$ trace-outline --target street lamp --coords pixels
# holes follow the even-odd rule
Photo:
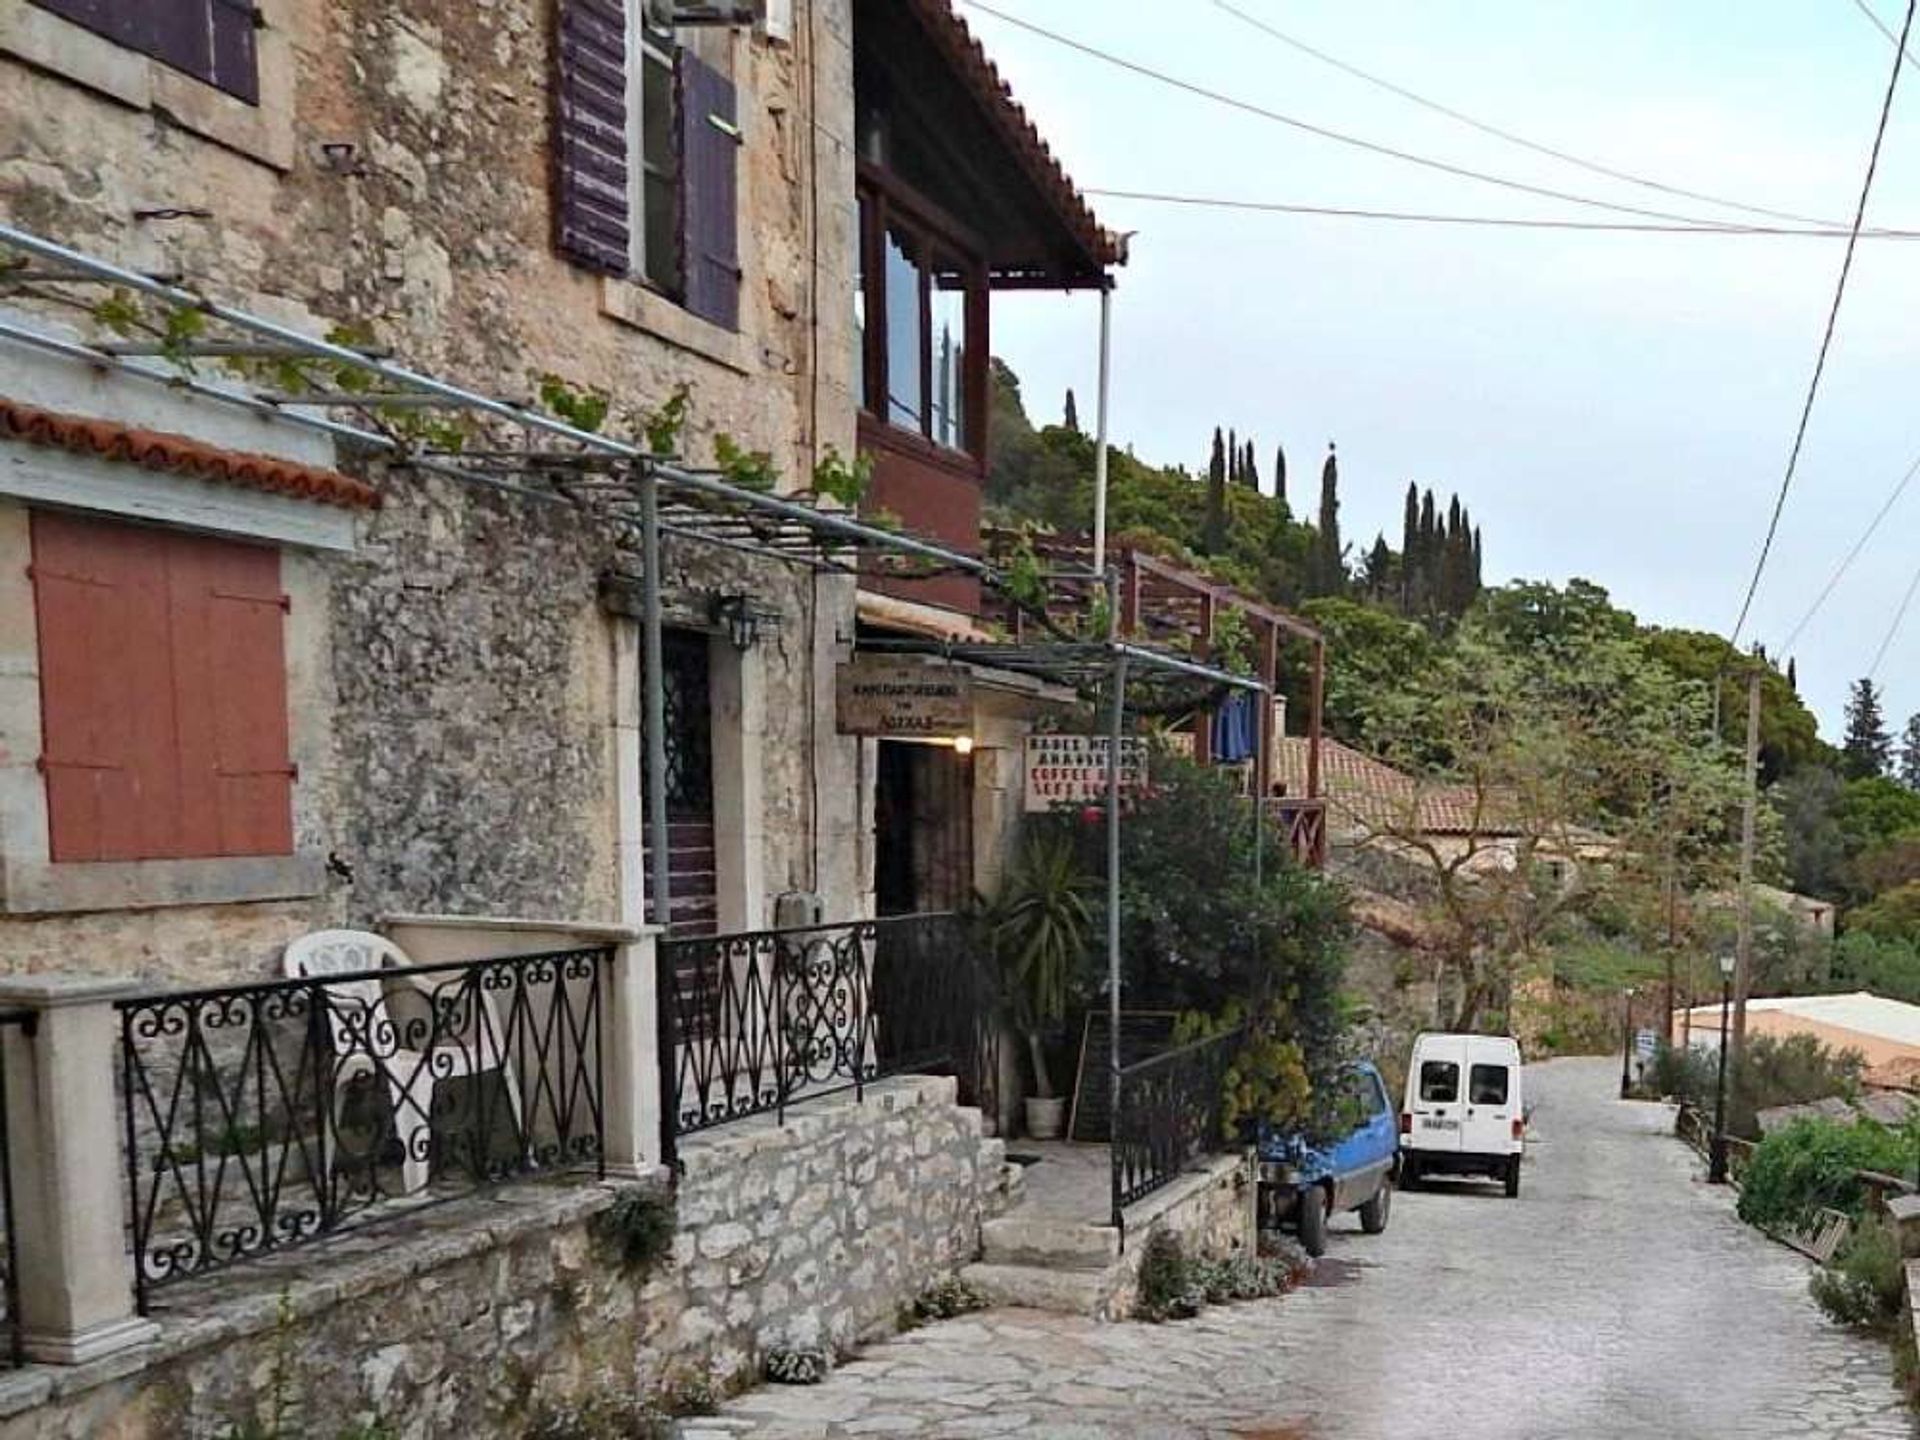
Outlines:
[[[1632,1000],[1635,992],[1631,986],[1623,989],[1623,1035],[1622,1064],[1619,1095],[1622,1100],[1628,1098],[1631,1088],[1630,1063],[1633,1047],[1632,1012]]]
[[[1714,1131],[1711,1144],[1708,1180],[1710,1184],[1724,1184],[1727,1180],[1727,1153],[1725,1123],[1727,1056],[1729,1045],[1729,1012],[1731,1001],[1731,983],[1735,966],[1735,957],[1723,954],[1718,961],[1723,980],[1719,1038],[1719,1050]]]

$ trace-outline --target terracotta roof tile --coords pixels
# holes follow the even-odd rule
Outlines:
[[[1124,239],[1102,226],[998,71],[949,0],[911,0],[931,36],[939,44],[961,80],[973,91],[986,113],[998,123],[1033,178],[1090,256],[1102,267],[1126,263],[1127,254]]]
[[[1495,836],[1517,833],[1490,814],[1481,816],[1476,826],[1474,794],[1469,787],[1423,784],[1408,774],[1330,738],[1322,738],[1320,784],[1336,824],[1376,831],[1405,824],[1417,807],[1421,830],[1429,833]],[[1306,795],[1308,742],[1302,737],[1282,737],[1277,743],[1276,778],[1286,784],[1289,795]]]
[[[374,487],[336,471],[258,454],[228,450],[173,433],[131,427],[96,418],[42,409],[0,397],[0,437],[140,466],[144,469],[183,474],[248,489],[350,508],[375,508],[382,502]]]

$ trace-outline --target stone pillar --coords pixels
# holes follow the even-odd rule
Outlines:
[[[611,968],[603,1022],[603,1090],[606,1168],[610,1177],[643,1178],[655,1175],[663,1159],[660,1140],[664,1098],[660,1084],[656,968],[660,927],[642,927],[636,938],[617,947]]]
[[[0,978],[0,1009],[26,1009],[34,1016],[29,1034],[13,1029],[5,1036],[6,1100],[15,1232],[18,1245],[22,1343],[27,1359],[60,1364],[86,1363],[153,1339],[159,1327],[135,1314],[122,1199],[124,1126],[113,1083],[120,1023],[111,1002],[137,989],[128,979],[47,975]]]

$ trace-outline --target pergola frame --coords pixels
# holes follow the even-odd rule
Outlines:
[[[144,274],[8,225],[0,225],[0,292],[22,291],[43,302],[107,289],[146,297],[167,307],[166,316],[193,315],[194,325],[153,342],[80,340],[26,311],[0,315],[0,340],[183,391],[331,438],[350,449],[455,480],[540,500],[569,503],[612,519],[641,552],[648,838],[654,916],[670,915],[662,647],[661,549],[665,536],[856,574],[890,558],[974,577],[1011,599],[1006,577],[990,563],[927,540],[878,527],[843,511],[731,484],[717,471],[695,469],[513,400],[501,399],[396,363],[383,351],[315,337],[188,289],[179,277]],[[1130,673],[1151,672],[1272,696],[1271,678],[1254,679],[1122,638],[1117,631],[1107,639],[1035,645],[949,645],[939,648],[954,658],[1050,676],[1070,683],[1103,683],[1109,698],[1107,793],[1108,965],[1113,1041],[1110,1063],[1116,1088],[1120,1072],[1119,840],[1121,819],[1119,753]],[[344,366],[354,385],[302,391],[214,383],[198,375],[196,361],[242,359]],[[379,428],[382,418],[423,408],[484,430],[488,444],[475,448],[411,441]],[[1057,571],[1053,580],[1086,590],[1103,585],[1111,605],[1123,587],[1122,569],[1098,576],[1086,569]],[[1254,804],[1255,866],[1261,865],[1262,804]],[[663,1009],[661,1043],[672,1045],[671,1017]]]

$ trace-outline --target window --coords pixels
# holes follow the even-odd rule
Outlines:
[[[1508,1098],[1509,1072],[1506,1066],[1477,1064],[1471,1067],[1469,1079],[1469,1103],[1476,1105],[1494,1106],[1506,1104]]]
[[[272,548],[49,512],[32,516],[33,579],[40,664],[43,753],[52,861],[84,862],[283,855],[292,854],[290,757],[279,553]]]
[[[742,139],[733,83],[676,40],[670,5],[661,0],[559,0],[555,207],[559,250],[587,269],[641,281],[711,323],[737,331],[741,273],[738,243],[738,152]]]
[[[1459,1093],[1459,1066],[1453,1062],[1427,1061],[1421,1065],[1419,1094],[1421,1101],[1427,1103],[1452,1103],[1457,1101]]]
[[[38,6],[207,83],[252,105],[260,101],[255,37],[257,18],[253,0],[32,0]]]
[[[985,324],[984,272],[933,224],[917,219],[910,201],[891,195],[877,178],[864,183],[860,196],[861,258],[855,302],[856,333],[860,345],[856,391],[866,412],[955,452],[978,453],[977,397],[984,393],[984,370],[974,329]]]

